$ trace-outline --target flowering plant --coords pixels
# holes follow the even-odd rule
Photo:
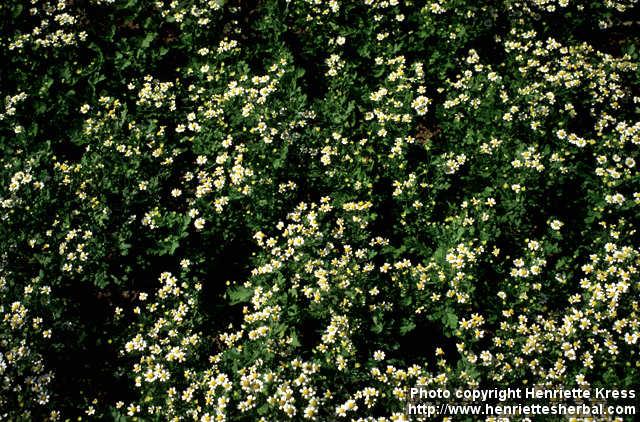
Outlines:
[[[638,36],[632,30],[636,0],[508,0],[485,2],[458,0],[299,0],[43,1],[10,0],[2,3],[0,92],[0,420],[319,420],[402,421],[409,389],[417,384],[437,388],[542,385],[550,387],[632,387],[640,382],[639,349],[640,181],[637,164],[640,142]]]

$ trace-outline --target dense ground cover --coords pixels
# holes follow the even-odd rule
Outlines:
[[[638,25],[634,0],[504,0],[500,1],[142,0],[3,1],[1,5],[0,51],[0,420],[258,420],[402,420],[407,388],[419,384],[444,387],[525,385],[630,387],[639,385],[640,263],[638,148],[640,144]]]

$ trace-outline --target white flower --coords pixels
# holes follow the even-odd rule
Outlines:
[[[205,221],[202,217],[198,218],[194,221],[194,227],[198,230],[204,229]]]
[[[425,96],[418,96],[412,101],[411,106],[415,109],[417,114],[419,115],[423,115],[427,113],[429,104],[431,103],[431,99]]]
[[[560,221],[556,219],[555,219],[550,222],[550,227],[554,230],[558,231],[564,225],[565,224]]]

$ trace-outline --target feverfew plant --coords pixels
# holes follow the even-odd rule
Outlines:
[[[632,388],[639,383],[639,220],[638,38],[633,29],[637,1],[519,0],[484,2],[457,0],[260,1],[186,0],[144,2],[15,0],[2,3],[0,95],[0,420],[94,420],[143,421],[307,420],[404,421],[408,389],[419,384],[434,388],[523,386]]]

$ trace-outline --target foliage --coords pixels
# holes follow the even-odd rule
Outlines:
[[[640,179],[636,170],[640,140],[636,1],[504,0],[498,1],[418,0],[175,0],[171,1],[55,0],[2,2],[0,109],[0,420],[64,420],[73,418],[111,420],[403,420],[407,388],[419,384],[442,387],[523,385],[629,387],[640,383],[638,297]]]

